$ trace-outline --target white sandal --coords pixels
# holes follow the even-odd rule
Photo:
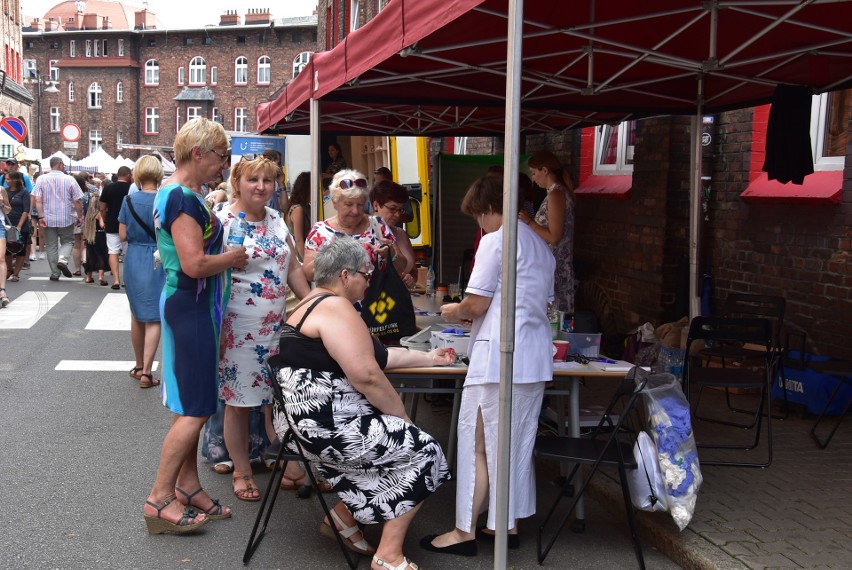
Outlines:
[[[411,570],[419,570],[419,566],[416,564],[410,561],[405,557],[403,557],[403,562],[397,566],[393,566],[389,563],[373,555],[373,562],[378,565],[384,568],[391,570],[404,570],[407,568],[411,568]]]
[[[344,539],[344,545],[351,551],[363,556],[371,556],[376,551],[363,537],[356,542],[350,539],[351,536],[361,531],[360,527],[356,524],[349,528],[341,519],[333,509],[330,513],[334,521],[338,527],[338,532]],[[334,532],[329,523],[322,521],[320,529],[321,534],[334,540],[336,540]]]

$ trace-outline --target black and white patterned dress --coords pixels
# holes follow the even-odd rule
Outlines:
[[[402,516],[421,502],[451,477],[441,446],[427,433],[397,417],[383,414],[370,404],[364,395],[353,388],[338,365],[327,352],[320,339],[305,337],[299,330],[314,307],[327,296],[317,298],[296,327],[285,325],[282,330],[280,353],[272,364],[279,368],[277,378],[284,394],[285,410],[296,429],[306,455],[338,494],[358,522],[372,524]],[[276,432],[283,439],[289,425],[276,400],[273,412],[273,421]],[[374,339],[376,358],[382,368],[387,364],[387,350]]]

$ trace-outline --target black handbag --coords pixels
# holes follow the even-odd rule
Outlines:
[[[369,287],[362,302],[361,315],[371,333],[385,343],[389,342],[398,341],[403,337],[412,335],[417,332],[413,302],[409,291],[396,270],[388,259],[383,270],[374,271]]]

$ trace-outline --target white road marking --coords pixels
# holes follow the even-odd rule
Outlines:
[[[28,291],[16,298],[4,309],[0,309],[0,329],[28,329],[35,325],[43,316],[65,296],[68,292],[42,292]]]
[[[28,277],[28,280],[35,281],[47,281],[49,280],[49,276],[31,276],[33,277]]]
[[[131,314],[128,299],[126,295],[122,293],[113,293],[105,295],[104,299],[89,321],[85,328],[87,330],[99,330],[130,331]]]
[[[54,369],[58,371],[122,371],[126,372],[135,366],[135,361],[92,360],[61,360]],[[154,361],[152,365],[152,371],[156,371],[160,362]]]

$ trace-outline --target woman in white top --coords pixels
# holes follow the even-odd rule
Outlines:
[[[431,551],[472,556],[477,553],[477,538],[487,540],[495,529],[496,474],[500,368],[499,338],[501,321],[502,268],[502,179],[487,176],[473,183],[462,203],[462,211],[474,218],[486,233],[479,244],[475,265],[462,302],[442,306],[442,317],[451,322],[472,321],[469,356],[470,363],[464,386],[459,417],[456,513],[455,529],[444,534],[427,536],[421,542],[422,547]],[[514,353],[510,485],[512,491],[509,504],[510,548],[518,548],[517,520],[535,514],[535,479],[532,453],[545,384],[552,379],[553,367],[551,333],[547,316],[547,303],[553,299],[554,258],[546,243],[525,224],[518,223],[515,346],[524,348]],[[488,509],[487,529],[475,527],[479,513]]]

